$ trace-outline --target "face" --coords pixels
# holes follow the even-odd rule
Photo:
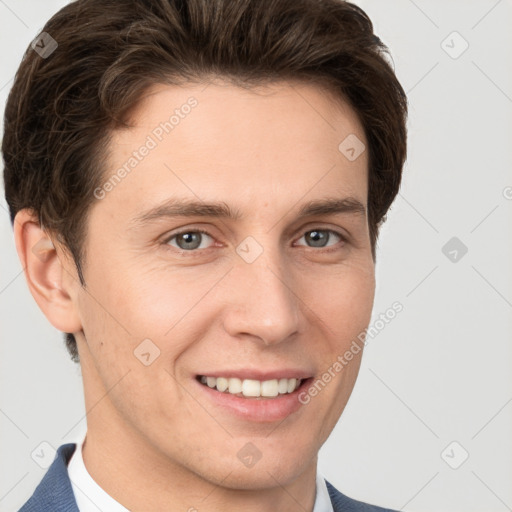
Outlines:
[[[132,116],[133,128],[114,133],[104,181],[89,215],[84,273],[86,290],[76,285],[74,299],[84,332],[77,333],[86,397],[89,431],[141,454],[167,468],[175,468],[231,488],[259,488],[291,481],[316,462],[317,453],[338,420],[354,387],[362,351],[339,371],[331,370],[369,323],[374,297],[374,271],[366,213],[368,172],[366,151],[353,160],[338,148],[350,134],[366,144],[363,128],[351,108],[318,87],[282,82],[253,91],[225,84],[152,87]],[[304,394],[330,367],[332,379],[313,396]]]

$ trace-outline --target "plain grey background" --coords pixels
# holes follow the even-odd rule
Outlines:
[[[369,340],[356,386],[341,420],[320,453],[320,470],[339,490],[356,499],[411,512],[512,511],[512,269],[512,57],[512,0],[445,1],[407,0],[357,0],[373,20],[377,34],[390,47],[397,74],[410,99],[409,150],[402,189],[389,214],[378,244],[377,291],[372,323],[397,300],[405,309]],[[15,249],[12,230],[3,193],[0,205],[0,435],[0,511],[15,511],[25,502],[45,472],[31,456],[44,442],[56,448],[66,442],[78,440],[86,428],[80,368],[69,360],[61,335],[49,325],[29,293]],[[47,21],[66,1],[0,0],[0,102],[2,110],[23,52]]]

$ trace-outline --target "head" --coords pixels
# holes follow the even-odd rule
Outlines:
[[[18,72],[6,106],[3,150],[6,195],[30,291],[49,320],[66,335],[66,345],[73,359],[81,362],[86,398],[91,404],[110,390],[95,412],[113,428],[166,463],[172,463],[212,481],[232,471],[230,486],[268,486],[271,473],[291,481],[312,461],[343,411],[357,378],[362,350],[313,400],[281,417],[269,399],[267,411],[235,412],[239,406],[218,401],[201,377],[244,377],[259,380],[300,377],[306,387],[327,370],[369,324],[374,299],[376,247],[379,228],[398,191],[406,152],[406,97],[365,12],[348,2],[307,0],[209,0],[87,0],[68,4],[43,27],[59,46],[44,58],[29,47]],[[262,458],[250,473],[240,462],[239,450],[256,448]]]

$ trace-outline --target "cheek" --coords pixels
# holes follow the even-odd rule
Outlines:
[[[336,311],[331,311],[331,318],[337,319],[339,328],[352,339],[358,336],[367,326],[370,320],[373,307],[374,295],[375,289],[371,282],[365,280],[352,283],[351,285],[347,284],[347,288],[341,292],[332,301],[339,297],[339,309]]]
[[[88,282],[88,290],[81,295],[81,305],[82,321],[91,357],[105,387],[110,388],[130,370],[125,386],[130,386],[129,382],[138,382],[137,388],[125,390],[126,396],[136,397],[140,386],[152,386],[153,390],[174,385],[168,372],[175,374],[177,364],[192,346],[204,336],[205,328],[215,315],[213,311],[205,311],[205,305],[212,303],[202,299],[218,280],[218,276],[213,272],[204,277],[193,279],[190,273],[175,271],[163,272],[159,269],[129,269],[103,261],[101,265],[91,269],[90,275],[95,277]],[[146,368],[137,356],[148,352],[154,361]]]
[[[180,282],[170,275],[168,279],[173,281],[172,287],[164,276],[129,264],[105,257],[97,259],[99,263],[90,268],[87,281],[88,285],[82,307],[99,333],[115,335],[112,339],[118,340],[118,344],[124,339],[142,340],[165,332],[173,325],[173,319],[183,303]]]
[[[346,268],[342,271],[318,281],[317,292],[311,295],[311,302],[315,304],[312,309],[329,329],[332,336],[336,337],[338,345],[348,343],[367,327],[372,313],[375,290],[375,278],[372,266]]]
[[[118,283],[112,282],[90,290],[82,295],[81,304],[84,332],[88,351],[83,359],[88,366],[89,382],[94,381],[94,392],[98,394],[95,400],[100,400],[107,391],[111,402],[124,417],[124,421],[132,423],[143,422],[147,417],[159,418],[163,413],[162,407],[155,405],[159,400],[157,390],[165,394],[166,400],[176,402],[170,404],[170,411],[178,407],[179,390],[172,376],[172,363],[185,348],[181,343],[168,343],[170,336],[165,337],[160,333],[167,331],[172,325],[172,305],[163,301],[153,301],[148,295],[142,294],[126,280]],[[162,320],[157,326],[155,320],[159,315]],[[154,313],[161,308],[161,313]]]
[[[106,388],[110,388],[129,371],[137,369],[141,364],[134,354],[134,349],[146,338],[152,337],[146,334],[145,297],[139,293],[136,274],[123,271],[119,264],[98,249],[98,256],[92,264],[87,266],[87,271],[85,275],[86,287],[80,295],[79,305],[85,339],[90,359]]]

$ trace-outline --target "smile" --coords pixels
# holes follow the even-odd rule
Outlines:
[[[205,376],[198,376],[198,380],[204,385],[223,393],[229,394],[240,397],[251,398],[273,398],[292,393],[298,389],[302,383],[302,379],[298,378],[289,378],[273,379],[261,381],[260,380]]]

